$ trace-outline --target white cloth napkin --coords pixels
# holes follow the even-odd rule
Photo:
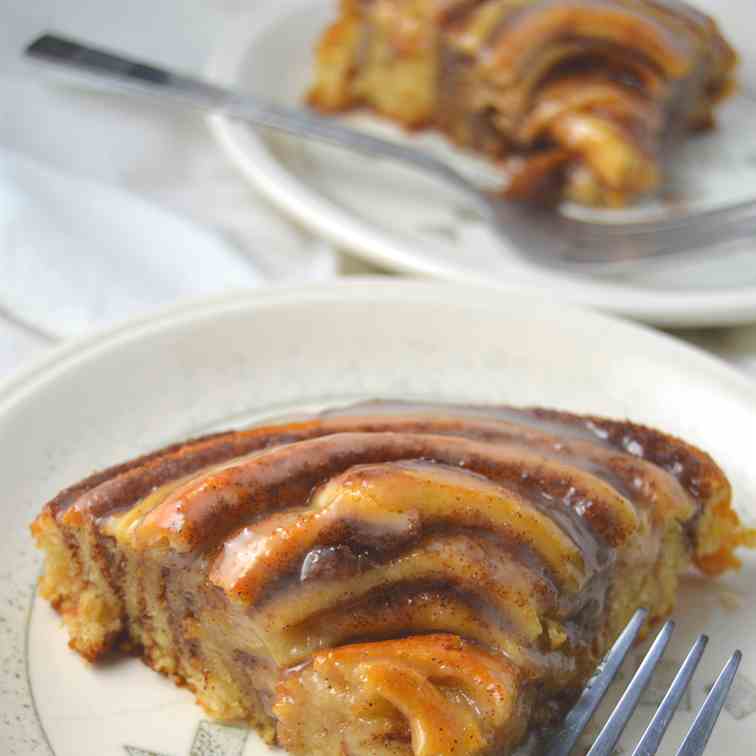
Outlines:
[[[42,75],[21,57],[22,48],[36,35],[51,29],[188,71],[199,72],[225,31],[245,13],[245,2],[232,0],[132,0],[128,3],[81,3],[77,0],[39,0],[13,4],[4,11],[0,34],[0,377],[43,346],[183,298],[286,281],[319,280],[338,274],[339,264],[331,247],[300,230],[260,198],[233,167],[212,138],[202,116],[166,109],[141,99],[97,92]]]
[[[186,189],[176,196],[173,203],[186,205],[186,218],[115,187],[63,173],[25,157],[0,149],[0,306],[21,321],[50,336],[63,338],[83,334],[94,327],[111,324],[177,300],[257,286],[271,280],[312,280],[333,274],[333,256],[328,249],[288,226],[264,206],[244,202],[219,181],[187,182]],[[206,221],[204,228],[188,217]],[[208,195],[215,199],[207,205]]]

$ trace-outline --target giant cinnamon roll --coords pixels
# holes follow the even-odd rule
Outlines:
[[[95,475],[61,493],[45,506],[31,528],[47,559],[39,590],[63,614],[74,649],[92,662],[124,644],[157,670],[194,690],[201,705],[215,717],[245,720],[293,753],[329,756],[436,756],[508,753],[529,731],[545,725],[563,712],[635,609],[645,606],[652,625],[673,610],[679,574],[693,564],[710,575],[738,566],[734,550],[752,540],[731,507],[730,485],[711,458],[683,441],[635,424],[538,409],[368,403],[303,421],[220,434],[175,445]]]
[[[340,17],[324,34],[317,53],[316,77],[309,101],[326,112],[366,105],[408,127],[430,126],[443,130],[455,143],[483,152],[503,162],[509,196],[527,198],[568,198],[586,204],[620,206],[660,186],[662,148],[684,131],[712,126],[714,105],[731,90],[736,56],[711,19],[680,0],[342,0]]]

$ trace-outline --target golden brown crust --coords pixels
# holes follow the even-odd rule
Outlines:
[[[672,610],[678,574],[693,561],[711,574],[735,566],[734,549],[753,540],[730,507],[730,484],[712,459],[694,446],[641,425],[542,409],[367,403],[300,422],[215,435],[170,447],[91,477],[48,503],[31,528],[48,561],[40,590],[64,616],[76,650],[93,661],[125,637],[152,667],[196,691],[200,703],[216,716],[249,720],[270,740],[277,725],[280,740],[294,752],[328,756],[434,756],[500,753],[520,739],[535,710],[555,715],[580,686],[637,605],[646,604],[654,621]],[[488,692],[479,698],[464,686],[487,675]]]
[[[347,752],[364,752],[381,753],[397,741],[406,747],[408,740],[415,756],[430,756],[492,752],[503,753],[521,737],[525,728],[525,704],[528,694],[521,684],[516,667],[499,657],[490,655],[454,636],[429,635],[387,642],[347,646],[316,654],[309,665],[285,676],[279,684],[275,712],[282,723],[279,733],[282,746],[299,754],[312,745],[312,739],[302,737],[309,727],[320,729],[321,754],[327,752],[323,739],[347,744]],[[361,718],[372,720],[372,728],[366,727]]]
[[[94,516],[101,516],[130,504],[154,487],[217,463],[277,445],[306,440],[329,434],[353,431],[382,432],[399,427],[406,433],[442,433],[465,435],[473,419],[481,422],[473,428],[475,437],[486,438],[486,414],[493,412],[498,422],[524,420],[529,414],[536,420],[555,423],[552,430],[558,433],[572,429],[585,440],[602,440],[620,452],[629,452],[673,474],[692,496],[709,496],[714,488],[730,487],[727,480],[710,456],[682,440],[638,424],[538,408],[515,410],[506,407],[482,408],[477,413],[475,405],[457,408],[458,419],[433,417],[435,405],[388,403],[383,411],[380,404],[366,403],[350,408],[348,415],[334,420],[328,417],[275,428],[263,427],[250,430],[219,433],[172,445],[92,475],[81,482],[64,490],[45,505],[56,517],[63,516],[75,502],[80,511],[89,511]],[[497,439],[504,439],[502,427],[489,428]],[[371,414],[376,406],[381,414]],[[410,417],[396,417],[404,413]]]

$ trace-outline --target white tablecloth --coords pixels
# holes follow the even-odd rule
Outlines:
[[[161,109],[144,102],[50,84],[21,60],[20,52],[25,43],[44,30],[54,30],[87,39],[185,70],[199,72],[226,29],[240,21],[252,0],[102,0],[95,2],[76,0],[18,0],[4,5],[0,12],[0,148],[22,154],[59,171],[120,187],[178,213],[244,246],[255,245],[260,223],[258,213],[272,212],[232,168],[211,137],[202,119]],[[11,303],[0,301],[0,379],[61,340],[46,329],[34,325]],[[718,330],[675,333],[756,375],[756,325]],[[351,261],[339,265],[340,272],[363,272],[366,268]],[[55,301],[50,303],[52,317],[57,317]]]

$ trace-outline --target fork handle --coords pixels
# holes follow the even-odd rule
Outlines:
[[[385,158],[407,164],[446,180],[477,198],[477,191],[472,183],[445,163],[424,151],[379,138],[342,125],[304,109],[281,107],[250,94],[236,92],[203,80],[103,49],[92,47],[73,39],[53,34],[45,34],[33,41],[25,50],[25,55],[36,61],[66,70],[80,79],[104,83],[109,89],[167,99],[181,106],[223,114],[259,126],[339,146],[368,156]]]

